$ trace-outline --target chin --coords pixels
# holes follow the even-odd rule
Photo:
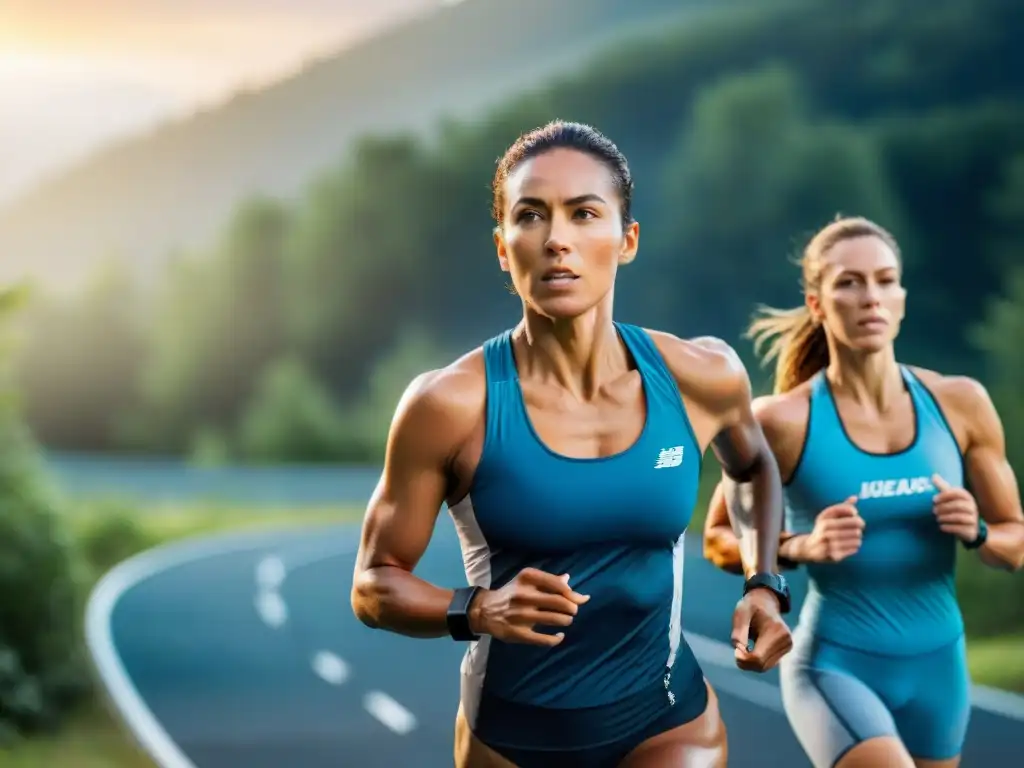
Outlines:
[[[561,296],[547,296],[540,299],[533,298],[529,303],[533,310],[538,314],[553,320],[569,320],[583,315],[593,309],[596,303],[579,296],[563,295]]]
[[[872,354],[884,351],[892,346],[893,340],[888,334],[882,335],[880,334],[856,339],[850,344],[851,348],[864,354]]]

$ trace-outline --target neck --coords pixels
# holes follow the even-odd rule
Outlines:
[[[513,337],[519,348],[518,363],[521,377],[534,376],[553,379],[581,400],[591,398],[606,380],[621,374],[628,366],[626,353],[619,341],[612,318],[610,296],[585,314],[574,318],[553,319],[538,314],[526,307],[523,320]]]
[[[884,410],[904,393],[905,387],[899,367],[896,361],[894,349],[890,346],[876,352],[866,353],[845,349],[836,349],[830,342],[830,362],[826,374],[834,392],[846,395],[861,404],[872,404],[880,410]]]

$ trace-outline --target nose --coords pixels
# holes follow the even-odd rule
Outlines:
[[[555,215],[551,219],[547,238],[545,242],[545,249],[549,255],[558,256],[566,254],[571,250],[570,244],[569,227],[569,222],[565,220],[565,216]]]
[[[864,302],[866,306],[873,307],[880,305],[880,286],[874,281],[869,281],[865,284],[864,297]]]

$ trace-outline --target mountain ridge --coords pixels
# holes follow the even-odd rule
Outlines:
[[[293,199],[322,171],[342,161],[353,139],[368,132],[427,132],[443,118],[475,116],[502,99],[567,72],[618,39],[681,21],[689,14],[722,7],[704,0],[634,0],[627,7],[616,0],[522,0],[512,8],[496,0],[468,0],[402,20],[386,31],[356,43],[335,56],[321,57],[293,76],[129,138],[109,146],[0,209],[0,278],[34,277],[51,286],[80,284],[104,258],[122,259],[144,273],[159,267],[173,252],[201,247],[221,228],[240,201],[256,195]]]

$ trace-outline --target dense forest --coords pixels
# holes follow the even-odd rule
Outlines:
[[[242,205],[204,254],[179,253],[164,278],[142,285],[116,266],[101,272],[87,291],[67,299],[38,295],[24,314],[16,364],[28,416],[39,438],[50,448],[178,453],[200,461],[380,461],[384,434],[398,395],[414,373],[450,359],[518,319],[519,301],[507,292],[493,252],[488,187],[495,160],[518,133],[556,117],[590,122],[612,137],[629,156],[637,183],[635,208],[642,230],[640,258],[622,273],[616,299],[620,318],[687,336],[715,334],[738,346],[761,387],[768,384],[740,333],[756,303],[791,305],[801,300],[793,258],[808,234],[838,213],[869,215],[895,232],[904,250],[910,309],[898,349],[907,362],[978,376],[989,386],[1006,420],[1014,460],[1024,467],[1024,410],[1016,391],[1024,373],[1024,175],[1024,6],[1017,0],[930,3],[926,15],[913,0],[871,0],[849,4],[770,1],[748,10],[711,15],[613,46],[584,69],[511,100],[487,116],[444,124],[431,140],[400,135],[371,135],[312,182],[299,202],[255,198]]]

